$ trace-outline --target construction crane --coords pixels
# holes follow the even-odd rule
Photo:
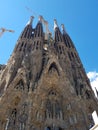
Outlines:
[[[14,30],[12,30],[4,28],[0,28],[0,38],[2,36],[4,32],[12,32],[13,34]]]
[[[33,14],[35,16],[33,17],[38,17],[39,15],[33,11],[33,10],[26,6],[25,5],[26,10]]]

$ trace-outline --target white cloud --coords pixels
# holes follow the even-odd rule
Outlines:
[[[87,75],[90,80],[92,88],[97,98],[97,96],[96,90],[98,90],[98,74],[95,70],[94,72],[88,72]]]

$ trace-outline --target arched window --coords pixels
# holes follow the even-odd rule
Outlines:
[[[25,52],[27,44],[26,42],[23,48],[24,53]]]
[[[67,37],[67,45],[70,49],[71,48],[70,43]]]
[[[27,27],[24,34],[25,39],[26,38],[28,29]]]
[[[70,53],[68,51],[68,55],[71,62],[72,60]]]
[[[46,118],[62,118],[62,114],[61,105],[58,101],[51,99],[53,100],[48,99],[46,105]]]
[[[36,46],[36,51],[39,47],[39,41],[37,41]]]
[[[24,44],[24,43],[23,41],[20,48],[22,48]]]
[[[64,50],[64,46],[62,46],[63,55],[64,54],[65,54]]]
[[[71,52],[71,55],[74,59],[74,55],[73,52]]]
[[[54,64],[53,62],[49,68],[48,72],[51,73],[55,71],[57,71],[57,72],[59,76],[59,72],[57,67],[55,63]]]

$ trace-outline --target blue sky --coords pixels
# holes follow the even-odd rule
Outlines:
[[[8,32],[4,33],[0,39],[0,64],[6,64],[15,46],[17,40],[21,32],[24,28],[28,20],[31,15],[35,15],[33,26],[35,26],[37,22],[37,16],[40,14],[48,21],[52,32],[53,24],[53,19],[56,18],[59,26],[60,26],[63,22],[65,26],[67,31],[74,43],[79,54],[85,69],[86,69],[86,72],[94,71],[98,72],[98,0],[48,0],[50,1],[44,0],[15,0],[17,1],[9,0],[0,0],[0,28],[3,27],[10,29],[15,30],[15,33],[10,33]],[[30,10],[27,10],[26,7],[30,7]]]

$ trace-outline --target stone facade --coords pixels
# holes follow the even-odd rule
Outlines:
[[[62,28],[63,29],[62,34],[57,24],[55,19],[54,24],[54,39],[51,34],[43,31],[43,21],[40,16],[40,18],[35,28],[32,27],[32,22],[33,18],[32,16],[30,20],[22,32],[17,42],[14,50],[5,68],[1,70],[0,77],[0,130],[88,130],[93,124],[92,115],[91,117],[92,113],[95,109],[98,113],[98,103],[91,88],[91,86],[84,69],[76,49],[70,37],[66,32],[63,25]],[[49,37],[46,40],[45,36]]]

